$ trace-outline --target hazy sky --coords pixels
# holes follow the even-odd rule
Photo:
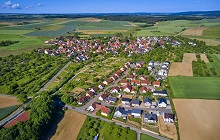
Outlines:
[[[220,0],[9,0],[11,1],[4,0],[0,0],[0,13],[98,13],[133,12],[171,12],[194,11],[199,11],[220,10]]]

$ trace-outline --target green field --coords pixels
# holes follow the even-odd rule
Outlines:
[[[159,140],[155,138],[144,134],[141,134],[141,135],[140,139],[143,140]]]
[[[213,60],[213,62],[210,62],[206,64],[208,68],[214,68],[217,74],[217,76],[220,76],[220,61],[215,55],[211,54],[210,54]],[[219,53],[217,56],[220,58],[220,57]]]
[[[12,106],[4,108],[0,108],[0,120],[7,116],[8,115],[19,107],[19,105],[14,105],[16,106]]]
[[[137,138],[137,134],[135,131],[131,130],[128,128],[126,128],[116,125],[115,124],[103,121],[101,121],[95,118],[87,117],[78,135],[77,140],[80,140],[93,139],[96,134],[99,134],[99,140],[103,140],[101,139],[108,140],[136,140]]]
[[[170,85],[175,99],[176,98],[191,98],[196,99],[194,98],[203,99],[220,99],[220,88],[219,84],[220,82],[220,78],[218,77],[169,77],[169,79]]]
[[[214,38],[220,38],[220,26],[215,26],[217,27],[211,27],[203,31],[203,36]]]

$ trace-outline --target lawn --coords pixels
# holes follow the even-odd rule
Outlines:
[[[141,135],[140,139],[143,140],[159,140],[155,138],[145,134],[141,134]]]
[[[218,77],[169,77],[169,79],[170,85],[175,99],[176,98],[185,98],[202,99],[220,99],[220,88],[219,84],[220,82],[220,78]]]
[[[12,106],[4,108],[0,108],[0,120],[1,120],[12,112],[17,109],[20,105],[14,105],[16,106]]]

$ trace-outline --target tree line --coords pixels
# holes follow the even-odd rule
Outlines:
[[[0,43],[0,47],[8,46],[16,43],[19,43],[19,41],[13,41],[7,40],[5,41],[1,41]]]

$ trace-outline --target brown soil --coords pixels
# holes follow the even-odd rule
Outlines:
[[[182,140],[209,140],[207,139],[214,140],[219,140],[220,136],[219,129],[220,131],[220,122],[219,124],[220,116],[220,109],[219,111],[220,104],[220,100],[214,100],[194,99],[173,99],[174,104],[177,114],[179,126],[180,138]]]
[[[209,61],[207,57],[206,58],[206,54],[200,54],[201,60],[203,60],[205,63],[209,63]]]
[[[76,139],[81,128],[86,118],[86,116],[76,112],[69,110],[68,109],[65,113],[64,117],[60,123],[59,122],[58,127],[55,134],[51,139],[52,140],[60,140],[64,139],[69,140],[71,139],[72,140]]]
[[[20,104],[19,101],[18,103],[16,97],[13,97],[5,95],[0,95],[0,108],[4,108],[16,105]]]
[[[196,55],[195,53],[185,53],[183,58],[182,62],[174,62],[172,63],[170,68],[169,71],[169,76],[193,76],[192,63],[192,61],[196,61],[197,60]]]
[[[183,32],[182,35],[196,36],[202,36],[203,30],[208,29],[206,28],[190,28],[192,29],[188,29]]]
[[[178,139],[176,127],[174,124],[168,123],[164,123],[164,121],[161,115],[160,117],[159,115],[158,119],[159,131],[161,134],[167,136],[165,137],[171,138],[175,140],[176,140]]]

